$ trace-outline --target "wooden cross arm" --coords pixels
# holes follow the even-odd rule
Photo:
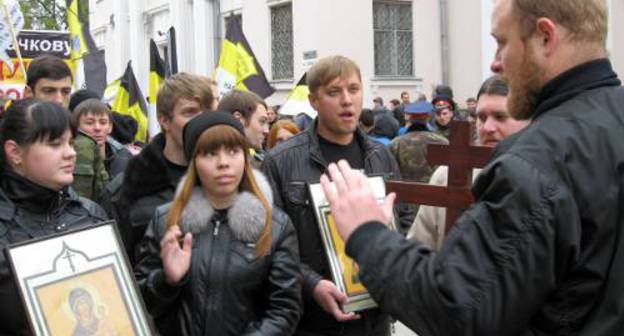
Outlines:
[[[481,168],[486,166],[493,150],[491,147],[479,146],[473,146],[458,150],[457,148],[453,151],[449,151],[449,145],[429,144],[427,147],[427,161],[430,166],[445,165],[449,165],[449,163],[460,163],[468,166],[472,168]]]
[[[474,202],[474,198],[470,189],[453,187],[437,186],[414,182],[408,182],[393,180],[388,180],[386,183],[386,191],[389,193],[394,191],[397,195],[397,202],[401,202],[441,207],[461,209],[466,209]]]

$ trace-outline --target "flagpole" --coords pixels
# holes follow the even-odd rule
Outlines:
[[[12,36],[14,48],[18,57],[23,74],[24,78],[24,82],[28,82],[26,70],[24,66],[23,58],[22,58],[20,49],[15,32],[12,20],[12,18],[4,1],[5,0],[0,0],[0,4],[1,4],[6,17],[9,24],[10,31]]]

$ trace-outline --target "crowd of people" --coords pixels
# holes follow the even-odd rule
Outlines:
[[[621,239],[624,151],[619,141],[624,130],[624,91],[605,54],[607,8],[603,0],[568,0],[577,6],[554,0],[496,0],[492,32],[499,45],[490,76],[461,109],[448,86],[436,86],[430,101],[421,93],[404,92],[386,107],[382,97],[375,97],[372,109],[364,108],[362,76],[358,64],[343,55],[320,58],[307,72],[310,105],[318,112],[317,118],[279,116],[279,106],[270,106],[253,92],[235,90],[220,97],[211,78],[183,72],[164,80],[157,97],[157,115],[162,131],[145,144],[135,143],[136,121],[112,111],[97,93],[87,90],[71,91],[73,76],[65,62],[55,56],[41,56],[30,63],[25,99],[11,103],[0,123],[0,247],[114,219],[148,312],[159,335],[390,335],[392,319],[398,319],[422,335],[618,335],[624,325]],[[486,168],[473,171],[475,204],[465,212],[447,236],[444,208],[395,203],[393,193],[381,205],[371,194],[365,175],[445,185],[449,169],[428,164],[426,154],[428,144],[448,144],[451,119],[471,121],[476,144],[496,148]],[[335,285],[308,186],[320,180],[348,253],[360,266],[360,277],[379,307],[354,312],[342,311],[348,297]],[[0,256],[0,335],[29,335],[29,325],[5,255]],[[588,20],[581,7],[590,12],[593,25],[577,25]],[[398,230],[388,229],[392,221]]]

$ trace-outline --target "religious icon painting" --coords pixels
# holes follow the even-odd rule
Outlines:
[[[347,295],[348,299],[341,309],[346,312],[355,312],[377,306],[376,304],[359,278],[359,268],[356,262],[348,256],[345,251],[345,243],[338,234],[329,206],[321,187],[320,182],[316,184],[310,184],[309,188],[326,253],[328,257],[332,273],[333,281],[339,290]],[[385,183],[383,177],[378,176],[374,177],[369,177],[368,181],[374,191],[375,195],[379,202],[383,202],[385,195]],[[390,224],[394,230],[394,222]]]
[[[120,335],[139,336],[152,334],[145,310],[117,233],[114,221],[100,224],[9,246],[5,251],[10,262],[16,284],[23,300],[33,334],[38,335]]]

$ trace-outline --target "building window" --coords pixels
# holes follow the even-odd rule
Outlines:
[[[293,36],[292,13],[292,3],[271,7],[271,48],[272,78],[275,80],[286,80],[294,78]]]
[[[373,6],[374,42],[375,64],[375,76],[408,77],[413,76],[413,45],[412,4],[383,1],[374,1]]]

